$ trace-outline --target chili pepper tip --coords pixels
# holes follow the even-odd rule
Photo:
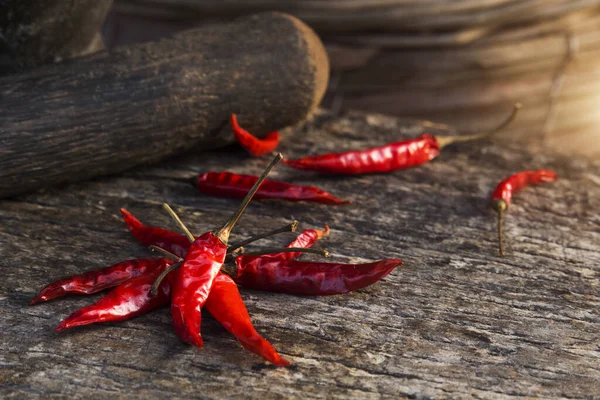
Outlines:
[[[39,303],[47,301],[47,297],[46,299],[45,296],[40,296],[38,295],[29,302],[29,305],[32,305],[39,304]]]
[[[316,230],[317,232],[317,236],[319,239],[329,236],[330,232],[330,227],[327,225],[325,225],[323,230]]]
[[[293,364],[289,361],[281,357],[278,358],[280,359],[276,362],[273,362],[273,364],[279,367],[286,367],[291,365]]]
[[[57,332],[61,332],[68,329],[68,327],[64,320],[60,322],[62,323],[58,323],[60,324],[56,326],[54,330]]]

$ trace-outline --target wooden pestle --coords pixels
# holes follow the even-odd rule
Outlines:
[[[0,77],[0,197],[7,197],[45,187],[118,172],[141,164],[154,162],[191,148],[208,149],[232,143],[234,138],[227,126],[230,113],[237,113],[243,126],[260,135],[297,123],[317,107],[326,89],[329,72],[327,55],[319,39],[309,27],[294,17],[280,13],[263,13],[239,19],[227,24],[214,25],[186,31],[161,41],[122,47],[74,61],[45,66],[23,73]]]

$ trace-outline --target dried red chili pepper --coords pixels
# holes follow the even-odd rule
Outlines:
[[[239,208],[225,224],[214,232],[207,232],[196,238],[187,229],[172,210],[165,204],[166,208],[184,230],[191,244],[178,272],[176,281],[172,290],[171,314],[176,332],[181,339],[202,348],[203,344],[200,332],[201,316],[201,310],[207,299],[216,277],[221,269],[227,253],[227,242],[232,229],[239,219],[260,185],[274,165],[282,159],[282,155],[278,154],[263,173],[255,185],[242,202]]]
[[[305,230],[297,236],[295,240],[289,243],[286,247],[291,248],[308,248],[315,244],[318,240],[328,236],[330,233],[330,228],[326,225],[323,230],[319,229],[311,229]],[[271,255],[267,255],[267,257],[285,259],[291,259],[299,257],[303,253],[276,253]]]
[[[142,275],[134,277],[119,285],[95,303],[78,310],[62,321],[54,330],[63,331],[70,328],[100,322],[113,322],[127,320],[169,303],[171,287],[173,280],[173,273],[169,274],[161,283],[156,295],[150,295],[150,290],[158,275],[172,264],[168,259],[156,259],[162,262],[157,268]]]
[[[185,257],[190,244],[186,236],[163,228],[144,225],[134,216],[122,207],[120,210],[129,229],[135,238],[144,245],[147,246],[154,245],[162,248],[180,257]]]
[[[146,258],[129,260],[104,268],[87,272],[69,277],[50,283],[41,290],[35,298],[30,301],[30,305],[32,305],[64,296],[68,294],[92,294],[121,284],[132,278],[155,270],[168,260],[155,258]]]
[[[288,248],[308,248],[315,244],[320,239],[329,235],[330,231],[329,227],[326,225],[324,230],[314,229],[305,230],[293,241],[286,246]],[[240,256],[243,260],[242,263],[246,266],[253,264],[258,266],[264,263],[269,263],[279,261],[290,260],[298,257],[303,253],[297,252],[290,252],[286,253],[280,252],[281,253],[276,253],[257,256],[248,256],[244,255]]]
[[[498,214],[498,228],[499,254],[504,257],[504,249],[502,237],[502,218],[503,214],[508,208],[511,202],[512,196],[523,188],[545,182],[555,181],[558,175],[552,171],[541,169],[536,171],[524,171],[513,175],[505,179],[498,184],[492,193],[491,198],[491,205]]]
[[[341,294],[360,289],[375,283],[387,275],[397,266],[402,264],[401,260],[393,259],[361,264],[327,263],[319,262],[304,262],[296,260],[288,260],[282,259],[272,260],[262,257],[258,261],[252,260],[244,260],[244,255],[236,258],[237,272],[233,280],[245,288],[300,295],[330,295]]]
[[[260,336],[253,326],[249,315],[238,290],[237,286],[229,276],[224,274],[219,274],[216,278],[205,304],[205,308],[232,334],[238,339],[244,348],[264,358],[277,366],[287,366],[292,363],[282,358],[275,350],[269,342]]]
[[[414,139],[391,143],[381,146],[363,150],[334,153],[312,156],[294,160],[282,160],[287,166],[302,170],[309,170],[329,174],[342,174],[347,175],[389,172],[422,164],[431,160],[438,156],[441,149],[450,144],[484,138],[506,127],[515,117],[520,106],[516,104],[511,116],[498,127],[491,131],[483,134],[464,136],[456,136],[438,137],[426,133]]]
[[[251,155],[257,157],[270,153],[276,149],[279,143],[279,132],[274,132],[270,133],[262,139],[259,139],[246,130],[240,127],[238,123],[236,114],[232,114],[230,120],[231,126],[237,140],[242,147]]]
[[[342,200],[316,187],[296,185],[281,181],[275,180],[265,180],[255,195],[255,199],[280,199],[292,201],[308,201],[332,205],[337,205],[351,203],[348,201]],[[225,197],[242,198],[246,195],[254,183],[257,181],[258,177],[250,175],[243,175],[226,172],[208,172],[199,175],[197,181],[197,188],[203,193],[208,195]]]

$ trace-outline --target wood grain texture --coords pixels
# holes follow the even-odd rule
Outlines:
[[[264,13],[217,25],[187,31],[157,42],[126,46],[72,63],[47,66],[25,73],[0,78],[0,198],[39,188],[122,171],[137,165],[154,162],[193,147],[210,148],[230,143],[235,139],[227,126],[231,112],[239,113],[241,125],[260,135],[300,122],[315,108],[324,94],[329,72],[326,54],[317,36],[296,18],[280,13]]]
[[[600,164],[587,161],[570,161],[521,146],[484,142],[446,148],[440,158],[420,167],[390,174],[343,178],[307,174],[277,166],[272,177],[319,186],[354,203],[341,207],[274,201],[253,202],[233,233],[239,238],[262,232],[295,218],[305,227],[330,225],[333,233],[319,245],[335,253],[333,260],[356,262],[387,257],[403,258],[406,265],[372,287],[344,296],[302,297],[241,290],[256,327],[295,366],[276,370],[246,351],[208,314],[203,321],[204,350],[198,350],[181,342],[172,330],[168,308],[123,323],[93,326],[58,334],[51,329],[65,316],[99,297],[74,297],[32,307],[26,304],[42,286],[51,280],[134,257],[148,256],[146,249],[135,243],[119,217],[118,207],[125,207],[148,223],[174,227],[159,205],[165,201],[174,206],[195,233],[217,227],[239,202],[200,195],[188,181],[198,173],[210,169],[259,174],[269,160],[248,158],[241,150],[195,153],[148,168],[139,168],[116,177],[99,179],[0,202],[0,383],[1,397],[82,397],[118,396],[122,398],[285,398],[332,399],[353,398],[472,398],[487,399],[528,397],[590,399],[600,394],[600,292]],[[290,133],[280,149],[290,158],[324,151],[365,147],[422,133],[426,124],[355,112],[338,118],[323,112]],[[506,216],[507,258],[496,257],[495,215],[487,206],[487,196],[498,181],[517,170],[545,167],[557,170],[561,180],[520,192]],[[286,235],[263,242],[264,246],[287,243]]]

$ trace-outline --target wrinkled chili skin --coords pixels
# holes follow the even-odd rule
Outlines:
[[[262,140],[256,137],[246,130],[239,126],[236,114],[232,114],[230,120],[231,127],[238,142],[251,156],[258,157],[270,153],[276,149],[280,140],[278,131],[267,134]]]
[[[145,225],[134,216],[122,207],[121,212],[126,223],[130,231],[139,242],[146,246],[154,245],[162,248],[178,256],[183,258],[187,253],[190,243],[186,236],[175,232],[158,227],[149,226]]]
[[[396,142],[377,147],[364,150],[318,155],[295,160],[282,160],[285,164],[296,169],[316,171],[325,174],[336,174],[347,175],[377,173],[385,173],[426,163],[439,155],[440,149],[437,139],[429,134],[423,134],[417,138],[409,140]]]
[[[296,185],[281,181],[266,179],[261,185],[253,198],[257,200],[264,199],[279,199],[291,201],[308,201],[323,204],[334,205],[347,204],[350,202],[338,198],[318,188],[311,186]],[[200,192],[208,195],[220,197],[244,198],[258,179],[258,177],[250,175],[243,175],[226,172],[208,172],[199,175],[197,179],[197,187]]]
[[[294,260],[277,260],[271,261],[264,259],[257,263],[245,263],[243,257],[236,257],[237,274],[234,281],[245,288],[266,291],[287,293],[289,294],[318,296],[342,294],[363,288],[377,282],[388,274],[397,266],[403,264],[401,260],[394,259],[362,264],[353,264],[310,262],[305,262]]]
[[[203,346],[200,329],[201,319],[201,310],[210,292],[214,281],[225,259],[227,246],[210,231],[197,238],[190,246],[187,254],[182,264],[177,271],[176,280],[173,286],[172,295],[171,312],[176,333],[182,340],[199,347]]]
[[[171,286],[173,279],[173,272],[167,275],[160,285],[156,296],[151,296],[150,291],[153,283],[160,273],[170,266],[170,261],[165,259],[162,264],[152,271],[139,276],[134,277],[113,289],[100,300],[73,313],[59,324],[54,330],[63,331],[78,326],[101,322],[114,322],[127,320],[169,303]]]
[[[498,184],[492,193],[491,198],[491,202],[504,201],[507,207],[510,205],[513,195],[527,186],[535,185],[541,183],[554,181],[558,178],[555,172],[548,170],[541,169],[534,171],[525,171],[517,173],[505,179]]]
[[[146,273],[155,270],[164,263],[165,259],[159,258],[147,258],[143,259],[136,259],[124,261],[109,267],[91,271],[69,277],[50,283],[41,290],[35,298],[30,301],[30,305],[32,305],[58,298],[70,294],[92,294],[119,285],[132,278]]]
[[[249,315],[238,290],[237,286],[231,278],[225,274],[220,274],[216,277],[209,296],[205,303],[205,307],[221,325],[237,338],[244,348],[262,357],[277,366],[289,366],[291,363],[280,356],[269,342],[259,335],[253,326]]]

